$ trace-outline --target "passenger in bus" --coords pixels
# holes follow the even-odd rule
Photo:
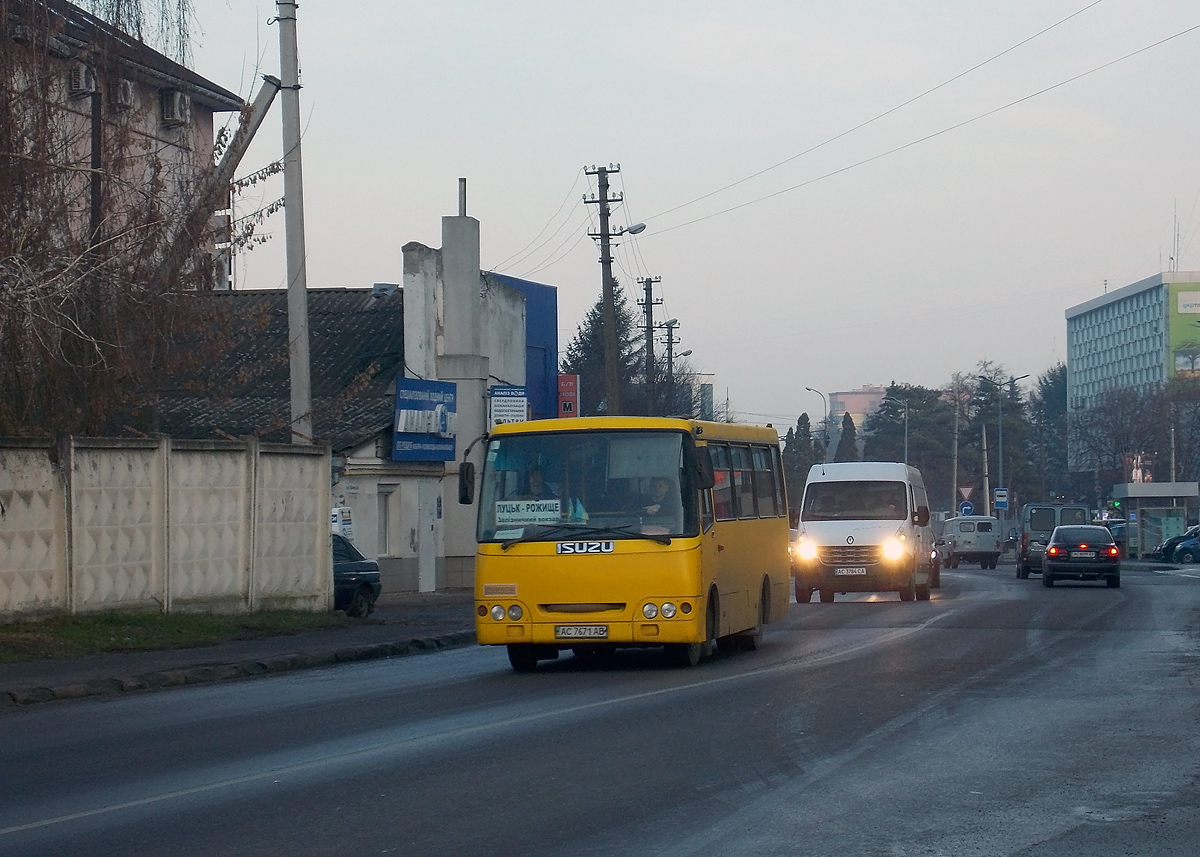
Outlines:
[[[649,493],[638,498],[635,513],[643,517],[666,517],[671,516],[671,511],[668,507],[667,498],[673,482],[668,477],[656,476],[649,480]]]
[[[526,478],[526,490],[516,498],[522,500],[548,500],[557,499],[556,494],[545,484],[543,468],[539,465],[534,465],[529,471]]]

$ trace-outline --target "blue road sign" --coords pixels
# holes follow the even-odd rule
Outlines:
[[[1008,506],[1008,488],[999,488],[994,489],[994,507],[998,510],[1007,510]]]
[[[973,514],[974,508],[972,503],[968,501],[964,501],[960,503],[959,510],[959,515],[966,516]]]

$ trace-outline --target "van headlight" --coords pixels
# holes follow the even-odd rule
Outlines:
[[[800,559],[807,560],[811,560],[816,559],[818,552],[817,544],[813,541],[808,539],[801,539],[795,546],[795,553]]]
[[[898,537],[891,537],[884,542],[883,547],[883,555],[885,559],[892,560],[900,559],[904,554],[904,544]]]

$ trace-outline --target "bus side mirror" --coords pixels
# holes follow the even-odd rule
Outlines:
[[[474,500],[475,482],[475,467],[473,462],[463,461],[460,465],[458,473],[458,487],[459,503],[463,505],[468,505],[472,504]]]
[[[923,527],[928,525],[930,518],[930,512],[927,506],[919,506],[913,516],[913,521],[918,527]]]
[[[707,490],[713,488],[715,484],[715,476],[711,456],[707,446],[696,447],[696,464],[698,488],[701,490]]]

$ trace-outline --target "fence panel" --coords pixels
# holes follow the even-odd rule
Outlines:
[[[67,583],[65,553],[65,508],[61,482],[51,462],[51,445],[41,443],[24,446],[6,446],[0,449],[0,616],[59,611],[67,608]]]

